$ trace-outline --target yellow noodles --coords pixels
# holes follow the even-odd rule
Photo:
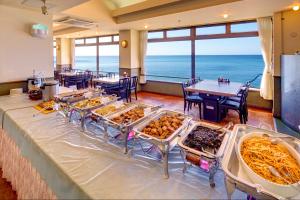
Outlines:
[[[259,175],[264,178],[272,182],[280,184],[286,184],[284,185],[295,183],[300,181],[300,167],[297,162],[297,161],[291,154],[285,146],[281,144],[272,144],[270,140],[266,137],[258,136],[253,137],[249,138],[244,141],[241,147],[241,154],[244,160],[251,169]],[[281,177],[277,177],[270,172],[269,167],[272,166],[280,173]]]

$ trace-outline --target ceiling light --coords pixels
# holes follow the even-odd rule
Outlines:
[[[149,27],[146,25],[143,27],[146,29]]]
[[[298,5],[294,5],[292,9],[295,11],[298,11],[300,8],[300,6]]]
[[[223,14],[223,18],[226,19],[230,16],[227,14]]]

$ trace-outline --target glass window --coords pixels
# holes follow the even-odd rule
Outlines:
[[[76,39],[75,42],[75,44],[84,44],[84,39]]]
[[[98,47],[94,46],[81,46],[79,47],[75,47],[75,69],[87,70],[96,71],[97,68],[96,59],[97,54],[96,49]]]
[[[97,38],[86,38],[86,44],[93,44],[97,43]]]
[[[113,40],[114,42],[118,42],[119,40],[119,36],[117,35],[118,36],[113,36]]]
[[[258,31],[257,23],[256,22],[252,22],[250,23],[246,23],[236,24],[232,24],[231,27],[231,32],[236,32],[234,33],[241,32],[245,32]]]
[[[56,67],[56,47],[54,47],[53,50],[53,65],[55,69]]]
[[[179,37],[190,36],[190,29],[181,29],[179,30],[175,30],[167,31],[167,37]]]
[[[147,68],[147,80],[154,80],[176,82],[181,82],[185,81],[191,77],[191,41],[177,41],[175,42],[162,42],[148,43],[146,61],[145,59],[145,64]]]
[[[119,73],[119,45],[100,45],[99,48],[99,70],[105,72],[114,72]]]
[[[159,32],[148,32],[148,39],[159,39],[163,38],[163,32],[161,31]]]
[[[56,41],[53,41],[53,46],[56,47]]]
[[[218,26],[214,26],[204,27],[200,27],[196,28],[196,35],[205,35],[218,34],[222,34],[226,33],[226,30],[225,25],[222,25]]]
[[[196,42],[196,77],[200,77],[202,79],[209,79],[216,80],[220,77],[229,78],[231,81],[245,83],[249,81],[259,74],[262,74],[264,66],[263,57],[262,59],[261,51],[260,42],[258,37],[249,37],[247,38],[230,38],[220,39],[198,40]],[[260,88],[261,76],[252,83],[251,87]]]
[[[99,37],[99,42],[102,43],[108,42],[112,42],[112,36],[107,36],[105,37]]]

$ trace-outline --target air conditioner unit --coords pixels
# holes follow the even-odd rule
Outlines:
[[[96,25],[95,24],[95,23],[90,21],[79,19],[74,18],[70,17],[67,17],[53,21],[56,23],[65,25],[69,26],[78,27],[86,28],[90,28]]]

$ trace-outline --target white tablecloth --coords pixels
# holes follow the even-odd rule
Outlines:
[[[28,160],[59,199],[73,198],[114,199],[200,199],[225,199],[227,198],[223,180],[223,174],[220,170],[215,176],[216,184],[216,188],[210,188],[206,174],[201,173],[196,169],[190,170],[185,174],[182,173],[182,165],[170,165],[170,179],[164,179],[162,175],[162,170],[160,166],[157,162],[147,162],[124,155],[121,151],[90,136],[80,131],[78,127],[66,121],[55,113],[46,115],[42,114],[33,118],[33,114],[37,112],[33,107],[7,111],[4,117],[4,130],[14,141],[20,149],[22,156]],[[2,102],[13,102],[8,100],[12,97],[0,97],[0,113],[12,106]],[[29,103],[27,102],[22,103],[25,97],[19,97],[20,99],[14,99],[13,104],[19,104],[14,107],[23,107]],[[244,194],[238,193],[233,197],[245,198]]]

